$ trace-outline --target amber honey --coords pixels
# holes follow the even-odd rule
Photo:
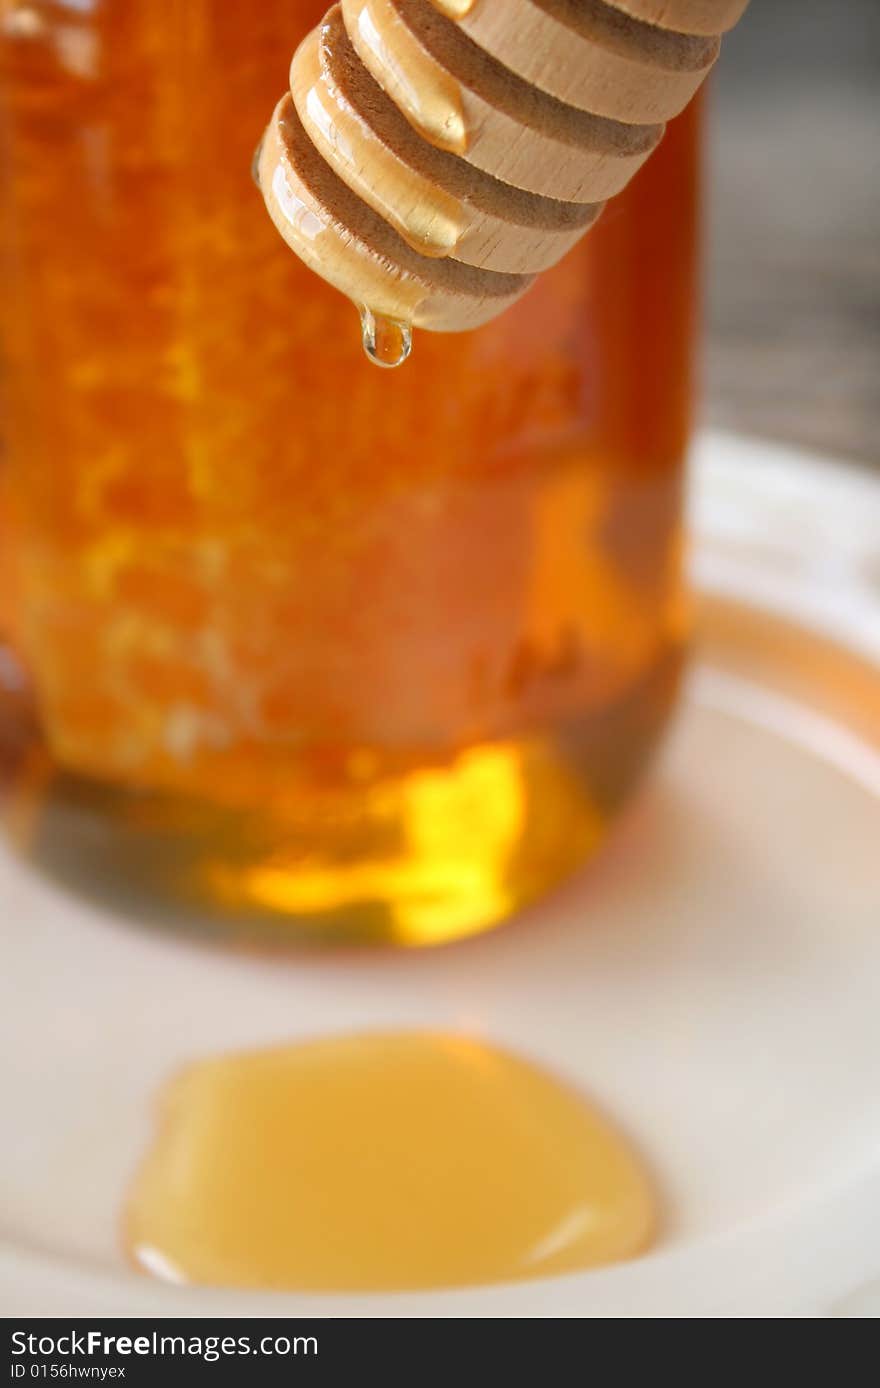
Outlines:
[[[656,1223],[655,1196],[642,1164],[616,1129],[574,1089],[525,1059],[467,1037],[435,1032],[338,1037],[198,1062],[171,1081],[162,1094],[156,1135],[130,1191],[124,1221],[125,1246],[138,1265],[161,1278],[208,1285],[333,1292],[419,1289],[481,1284],[544,1277],[634,1257],[650,1243]]]
[[[298,263],[276,236],[249,175],[254,148],[297,41],[323,5],[272,0],[251,8],[213,0],[108,0],[96,7],[3,1],[2,14],[2,244],[8,464],[15,513],[20,641],[33,678],[50,754],[29,783],[26,844],[41,862],[84,887],[317,934],[427,942],[481,929],[533,898],[591,854],[646,761],[671,706],[685,633],[680,546],[681,467],[688,434],[694,292],[697,110],[673,123],[661,148],[581,245],[502,318],[469,335],[418,334],[411,359],[398,372],[378,372],[363,357],[356,309]]]

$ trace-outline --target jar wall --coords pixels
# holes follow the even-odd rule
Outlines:
[[[39,3],[4,9],[2,86],[7,150],[2,222],[9,471],[17,513],[20,639],[33,677],[54,770],[44,771],[29,847],[48,866],[102,892],[94,862],[121,861],[119,888],[239,922],[266,916],[280,929],[426,941],[482,928],[538,894],[592,851],[647,758],[671,704],[685,635],[680,522],[682,463],[688,438],[694,309],[698,110],[673,123],[659,151],[580,246],[501,319],[470,335],[417,335],[412,359],[396,373],[379,372],[362,358],[356,309],[303,268],[280,242],[249,179],[250,159],[298,39],[322,6],[269,0],[251,9],[214,1],[108,0],[75,10]]]

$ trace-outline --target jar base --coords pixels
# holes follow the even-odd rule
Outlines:
[[[297,788],[293,801],[256,809],[227,808],[166,793],[125,788],[61,771],[38,743],[28,748],[6,789],[4,818],[12,843],[47,877],[123,919],[156,927],[269,944],[355,944],[434,945],[486,931],[542,895],[590,859],[645,765],[666,723],[679,681],[682,654],[676,651],[603,712],[514,739],[470,745],[451,759],[341,788]]]

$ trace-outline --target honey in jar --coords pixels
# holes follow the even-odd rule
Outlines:
[[[250,177],[252,154],[299,37],[321,16],[322,0],[268,0],[251,8],[212,0],[110,0],[73,6],[54,0],[5,0],[0,8],[4,408],[18,580],[16,629],[40,711],[47,752],[30,758],[23,844],[46,869],[96,895],[283,935],[430,943],[485,929],[544,892],[593,853],[649,758],[672,705],[685,637],[680,520],[682,465],[688,435],[694,302],[698,109],[673,121],[659,150],[576,249],[499,319],[470,334],[417,334],[411,359],[396,372],[377,371],[363,356],[356,308],[304,268],[278,239]]]

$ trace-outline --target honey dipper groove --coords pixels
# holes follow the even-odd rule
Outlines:
[[[268,209],[286,243],[312,268],[363,308],[366,320],[455,332],[489,321],[528,289],[535,274],[552,265],[580,238],[658,145],[668,120],[686,105],[717,58],[721,34],[738,20],[748,0],[342,0],[300,44],[291,63],[290,92],[278,103],[258,154],[256,175]]]
[[[481,325],[526,291],[533,279],[474,267],[452,259],[433,260],[418,254],[380,217],[354,194],[322,159],[305,134],[290,94],[281,99],[265,136],[259,158],[259,182],[275,225],[289,245],[315,270],[352,298],[349,285],[357,284],[356,302],[367,305],[377,315],[430,328],[439,323],[451,331]]]
[[[299,46],[291,67],[291,90],[303,126],[314,145],[348,186],[386,220],[417,251],[427,256],[444,255],[486,268],[515,273],[532,273],[553,265],[600,215],[604,204],[567,202],[518,189],[422,139],[359,61],[337,9],[331,10],[323,24]],[[381,179],[370,176],[381,169]]]
[[[381,15],[392,18],[389,34],[405,34],[408,53],[412,42],[418,47],[421,72],[432,72],[436,81],[454,79],[467,135],[466,147],[459,153],[470,163],[513,186],[549,197],[580,202],[604,200],[620,191],[657,145],[664,134],[664,124],[627,123],[572,107],[507,68],[468,37],[458,25],[440,15],[427,0],[342,0],[341,9],[348,35],[362,62],[385,90],[391,92],[393,84],[388,61],[382,60],[388,46],[371,46],[362,35],[364,14],[375,24]],[[400,110],[423,137],[428,139],[428,128],[411,105],[403,105]]]
[[[476,4],[460,21],[460,30],[521,78],[569,105],[614,119],[641,122],[667,121],[684,108],[717,58],[720,42],[717,37],[689,35],[648,24],[601,0],[530,0],[518,6],[518,22],[512,24],[506,4]],[[420,0],[403,0],[399,7],[406,12]]]
[[[721,35],[734,27],[746,10],[749,0],[608,0],[613,7],[647,23],[696,35]]]

